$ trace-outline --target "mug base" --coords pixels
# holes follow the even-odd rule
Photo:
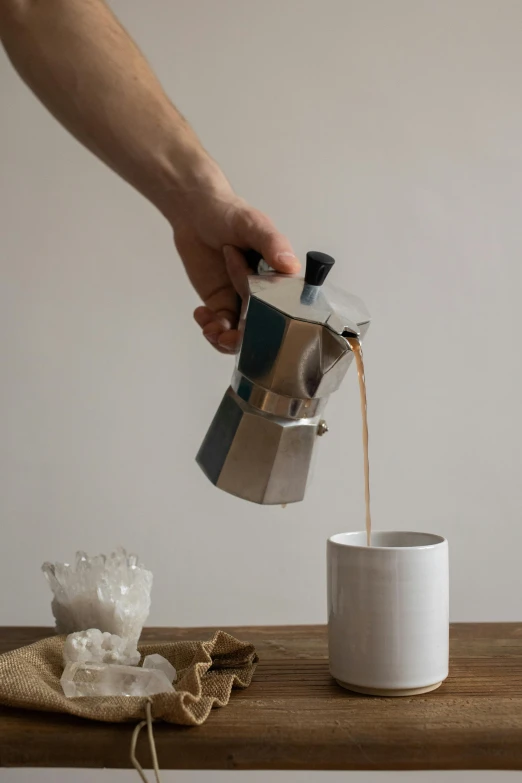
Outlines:
[[[399,689],[372,688],[368,687],[353,685],[336,679],[336,682],[343,688],[359,694],[372,696],[391,697],[405,697],[419,695],[428,693],[437,689],[442,685],[442,680],[434,684],[417,688]]]

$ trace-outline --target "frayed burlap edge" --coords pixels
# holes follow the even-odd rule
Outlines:
[[[225,632],[219,631],[207,642],[186,641],[170,643],[149,643],[138,646],[142,656],[155,653],[161,654],[174,665],[178,673],[175,691],[151,697],[153,719],[186,726],[194,726],[203,724],[213,708],[226,706],[233,688],[247,688],[251,683],[258,659],[253,645],[241,642]],[[0,704],[11,707],[42,711],[66,713],[93,720],[109,722],[123,722],[140,720],[144,716],[147,699],[140,697],[105,697],[68,699],[63,693],[60,682],[63,669],[62,653],[65,636],[54,636],[16,650],[0,655]]]

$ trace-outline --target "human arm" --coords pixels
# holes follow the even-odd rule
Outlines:
[[[156,206],[172,226],[176,245],[190,279],[205,305],[195,311],[196,320],[209,340],[226,353],[237,345],[236,291],[245,272],[243,257],[238,249],[255,248],[279,272],[295,272],[300,267],[290,245],[266,216],[249,206],[236,195],[219,167],[202,146],[194,131],[170,101],[144,57],[103,0],[0,0],[0,36],[11,62],[22,78],[50,111],[76,138]]]

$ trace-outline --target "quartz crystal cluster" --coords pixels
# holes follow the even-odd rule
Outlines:
[[[130,643],[136,645],[150,609],[150,596],[152,584],[152,573],[144,568],[135,555],[127,555],[126,551],[120,548],[108,556],[89,557],[83,552],[77,552],[75,566],[65,563],[44,563],[42,568],[53,592],[52,609],[58,633],[67,634],[95,628],[116,635]]]
[[[42,568],[53,592],[52,609],[58,633],[68,634],[63,651],[65,668],[61,680],[63,691],[69,697],[106,696],[148,696],[174,690],[172,683],[176,678],[175,668],[162,655],[150,655],[145,658],[142,668],[137,666],[140,660],[137,644],[145,621],[149,613],[152,573],[144,568],[135,555],[127,555],[125,549],[118,549],[109,556],[102,555],[90,558],[83,552],[77,552],[75,565],[44,563]]]

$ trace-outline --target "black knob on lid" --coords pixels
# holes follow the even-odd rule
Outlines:
[[[317,286],[321,286],[324,282],[327,276],[335,262],[334,258],[324,253],[316,251],[311,251],[307,253],[306,260],[305,282],[310,285]]]

